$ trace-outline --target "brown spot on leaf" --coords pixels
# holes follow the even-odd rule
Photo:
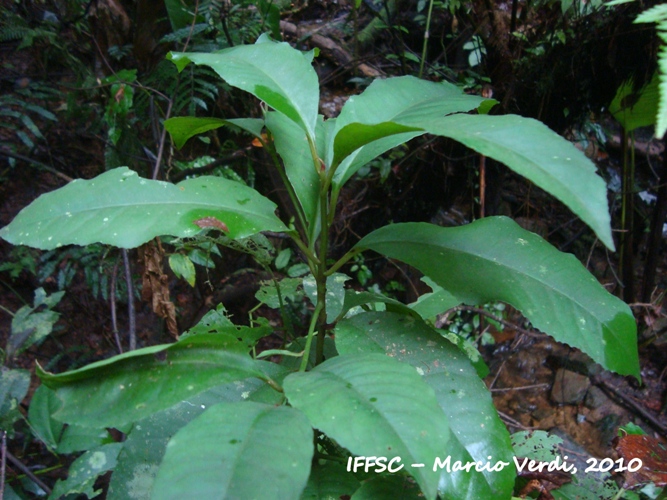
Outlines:
[[[207,216],[201,218],[194,221],[194,224],[201,228],[213,228],[218,229],[224,232],[230,232],[226,224],[215,217],[211,216]]]

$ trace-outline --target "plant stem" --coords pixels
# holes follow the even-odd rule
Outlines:
[[[1,305],[0,306],[0,310],[4,311],[5,312],[10,315],[10,316],[15,317],[15,314],[13,313],[8,309]]]
[[[321,304],[318,296],[318,302],[313,313],[306,340],[306,343],[304,348],[304,352],[299,370],[300,372],[304,372],[306,370],[308,362],[310,355],[310,350],[313,336],[315,332],[316,327],[318,318],[320,314]]]
[[[363,250],[355,249],[353,248],[345,254],[325,272],[325,276],[329,276],[337,271],[354,256]]]
[[[427,47],[430,34],[429,32],[430,28],[431,19],[433,6],[433,0],[430,0],[429,5],[427,16],[426,26],[424,34],[424,38],[422,51],[419,71],[418,78],[422,79],[423,73],[424,65],[426,57]]]
[[[51,489],[43,482],[27,467],[10,452],[6,449],[6,458],[17,468],[22,472],[31,480],[49,495],[51,493]]]
[[[118,348],[119,354],[123,353],[122,345],[120,339],[117,321],[116,306],[116,282],[119,263],[119,259],[117,259],[112,272],[110,287],[110,309],[113,333],[117,348]]]
[[[309,261],[311,261],[315,264],[319,264],[320,262],[318,258],[312,251],[309,247],[305,245],[299,237],[299,235],[293,232],[288,233],[294,242],[299,248],[305,254]]]
[[[326,272],[326,261],[328,246],[328,235],[329,225],[328,220],[329,216],[328,211],[328,190],[322,185],[320,196],[320,218],[321,222],[320,245],[318,254],[320,262],[317,266],[317,275],[315,276],[317,285],[317,305],[319,306],[318,335],[316,349],[316,365],[323,361],[323,353],[324,341],[326,334],[326,281],[327,277]]]
[[[316,146],[312,138],[308,135],[308,141],[313,161],[314,167],[320,179],[320,192],[319,197],[320,211],[319,215],[320,219],[320,237],[319,246],[317,253],[319,263],[315,265],[316,273],[314,273],[317,289],[317,301],[316,312],[319,314],[313,315],[317,322],[318,337],[316,347],[316,354],[315,365],[320,364],[323,360],[324,341],[326,334],[326,264],[328,249],[328,236],[330,225],[329,189],[333,172],[331,171],[327,172],[326,167],[322,162],[318,155]]]
[[[127,249],[122,249],[122,253],[124,265],[128,300],[128,316],[129,324],[128,328],[129,346],[129,350],[132,351],[136,349],[136,321],[134,305],[134,298],[131,273],[131,269]]]
[[[0,431],[1,435],[0,456],[0,498],[4,498],[5,481],[6,471],[6,460],[7,444],[6,437],[7,433],[3,430],[4,431]]]

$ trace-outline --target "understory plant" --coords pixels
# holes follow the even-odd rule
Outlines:
[[[130,249],[166,235],[184,239],[217,233],[245,245],[263,231],[287,234],[309,271],[302,279],[304,291],[314,299],[308,334],[269,354],[281,354],[282,362],[272,363],[255,354],[257,341],[273,332],[268,323],[237,327],[218,309],[174,343],[146,347],[58,375],[38,368],[43,391],[49,391],[49,425],[97,429],[117,428],[128,435],[125,441],[91,449],[72,466],[69,480],[58,483],[55,493],[81,491],[76,478],[87,478],[89,492],[96,473],[113,470],[108,498],[342,498],[397,498],[510,499],[516,474],[509,434],[499,418],[484,382],[484,363],[453,336],[443,337],[430,321],[436,313],[460,305],[502,301],[520,310],[534,327],[584,352],[606,369],[639,378],[635,322],[628,305],[608,293],[580,263],[506,217],[489,217],[461,227],[445,228],[426,223],[391,224],[369,233],[337,260],[329,259],[329,235],[341,189],[357,170],[386,151],[424,133],[448,137],[501,162],[558,198],[588,225],[608,248],[613,249],[605,184],[584,154],[539,122],[514,115],[492,116],[485,114],[495,102],[464,93],[454,85],[403,77],[375,81],[361,94],[350,98],[336,119],[318,117],[319,85],[312,63],[313,55],[261,36],[256,44],[229,48],[216,53],[173,53],[169,56],[181,71],[189,64],[210,66],[229,85],[249,92],[263,102],[263,118],[229,119],[179,117],[164,123],[178,148],[194,135],[231,124],[253,134],[270,155],[296,210],[292,221],[279,219],[274,203],[250,187],[220,177],[198,177],[175,184],[144,179],[126,167],[111,170],[91,180],[77,180],[32,202],[0,235],[11,243],[49,249],[65,245],[103,243]],[[347,290],[341,268],[364,251],[374,251],[419,269],[433,284],[433,291],[409,306],[375,293]]]

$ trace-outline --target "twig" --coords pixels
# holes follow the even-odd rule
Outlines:
[[[540,384],[534,384],[525,386],[494,389],[490,389],[491,392],[505,392],[514,391],[527,390],[537,388],[549,387],[551,385],[547,383],[542,383]]]
[[[152,178],[153,180],[157,179],[163,154],[164,149],[164,145],[166,141],[166,128],[163,123],[162,132],[158,149],[157,157],[154,168]],[[168,107],[166,112],[165,119],[166,120],[170,117],[173,104],[173,100],[169,98],[168,103]]]
[[[530,430],[539,429],[539,427],[531,427],[525,426],[518,421],[501,411],[497,410],[498,414],[505,424],[514,427],[524,430]]]
[[[2,435],[1,441],[0,460],[0,499],[4,499],[4,494],[6,471],[6,454],[7,450],[6,435],[6,431],[1,431]]]
[[[0,156],[21,160],[34,165],[55,175],[59,177],[68,182],[70,182],[74,179],[65,174],[60,172],[54,168],[41,162],[20,154],[8,151],[4,149],[0,149]]]
[[[591,380],[594,384],[602,388],[604,392],[613,397],[617,397],[622,403],[638,413],[663,435],[667,435],[667,427],[655,416],[630,397],[626,395],[620,390],[609,383],[599,378],[596,377]]]
[[[116,282],[117,274],[119,263],[119,259],[117,259],[112,272],[110,287],[110,305],[112,325],[113,333],[117,348],[120,354],[124,353],[123,352],[122,345],[120,340],[118,327],[117,323],[116,304]]]
[[[127,249],[122,249],[125,272],[126,283],[128,299],[128,309],[129,325],[128,329],[129,345],[129,350],[132,351],[136,349],[136,321],[134,305],[134,297],[131,273],[131,269]]]
[[[497,380],[507,361],[506,357],[502,362],[494,377],[494,378],[489,386],[489,390],[492,390]]]
[[[10,452],[6,449],[6,457],[13,465],[27,476],[45,492],[47,493],[47,495],[51,493],[51,489],[44,483],[27,467]]]

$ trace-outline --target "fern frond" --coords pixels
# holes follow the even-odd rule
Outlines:
[[[635,21],[637,23],[657,23],[657,32],[663,43],[662,44],[658,57],[659,85],[659,92],[660,96],[656,119],[656,130],[655,134],[657,138],[662,138],[667,130],[667,4],[660,4],[640,14]]]
[[[20,40],[27,36],[31,29],[25,26],[7,25],[0,27],[0,43],[16,40]]]
[[[208,31],[212,28],[206,23],[200,23],[193,26],[187,26],[177,30],[162,37],[161,42],[170,43],[174,42],[178,42],[191,38]]]

